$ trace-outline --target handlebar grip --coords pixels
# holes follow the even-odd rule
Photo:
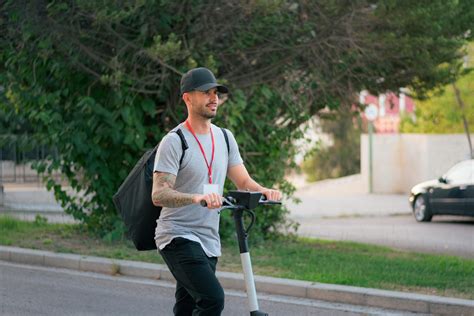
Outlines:
[[[207,207],[207,202],[205,200],[201,200],[200,203],[201,206],[206,207]]]
[[[259,204],[272,205],[280,205],[282,204],[281,201],[269,200],[267,199],[265,195],[262,194],[261,198],[260,199]]]

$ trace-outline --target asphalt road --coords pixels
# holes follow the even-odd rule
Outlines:
[[[174,284],[159,281],[112,276],[61,269],[56,269],[8,263],[0,261],[0,315],[102,315],[172,315],[172,307],[174,303]],[[380,309],[294,298],[266,295],[260,293],[260,308],[272,315],[342,315],[408,315],[410,314]],[[226,291],[226,305],[223,315],[248,315],[246,298],[244,293],[233,291]]]
[[[383,216],[351,217],[337,217],[333,218],[313,217],[308,214],[306,216],[294,218],[301,224],[298,233],[302,236],[331,240],[355,241],[360,242],[387,246],[400,249],[420,252],[449,254],[469,258],[474,258],[474,217],[434,216],[432,222],[422,223],[416,222],[412,215]]]

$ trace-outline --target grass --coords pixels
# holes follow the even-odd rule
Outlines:
[[[309,281],[421,293],[470,299],[474,299],[474,260],[451,256],[423,254],[394,250],[389,248],[349,242],[336,242],[299,238],[282,237],[275,240],[270,240],[251,247],[253,269],[256,274]],[[33,222],[26,222],[0,215],[0,244],[59,252],[80,254],[157,263],[163,263],[162,259],[155,251],[141,252],[136,251],[132,244],[126,240],[111,242],[92,236],[79,225],[49,224],[40,218]],[[236,241],[223,241],[223,254],[219,262],[219,269],[225,271],[241,272],[240,258]]]

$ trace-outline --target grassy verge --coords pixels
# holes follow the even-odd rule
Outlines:
[[[449,256],[421,254],[399,251],[384,247],[347,242],[334,242],[297,238],[282,238],[251,246],[253,266],[255,274],[317,282],[423,293],[428,294],[474,299],[474,260]],[[59,252],[80,254],[157,263],[164,263],[155,251],[137,252],[129,241],[119,241],[113,242],[100,239],[90,235],[78,225],[50,224],[40,219],[34,222],[25,222],[7,217],[0,216],[0,244]],[[223,242],[223,255],[220,260],[220,270],[241,272],[240,259],[235,241]]]

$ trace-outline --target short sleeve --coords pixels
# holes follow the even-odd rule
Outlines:
[[[180,165],[180,161],[182,153],[182,149],[181,142],[179,136],[175,133],[168,133],[162,140],[157,150],[155,158],[154,168],[154,172],[163,172],[172,174],[177,176]]]
[[[243,160],[240,154],[239,148],[233,133],[226,129],[229,141],[229,159],[228,166],[229,168],[240,164],[243,164]]]

